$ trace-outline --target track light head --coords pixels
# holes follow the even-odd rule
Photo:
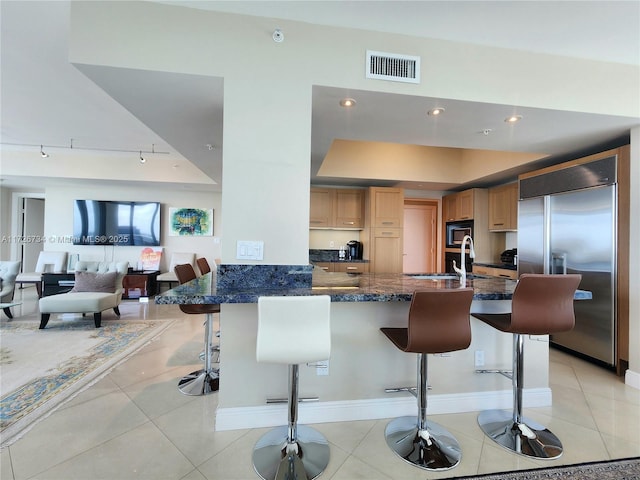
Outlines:
[[[139,159],[141,164],[142,164],[146,163],[146,159],[142,156],[142,152],[140,150],[139,155]]]
[[[49,156],[49,154],[45,153],[43,149],[43,145],[41,145],[40,153],[42,158],[48,158]]]

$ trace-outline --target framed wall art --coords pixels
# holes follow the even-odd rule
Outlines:
[[[213,236],[213,225],[214,213],[213,209],[185,208],[169,208],[169,221],[170,223],[169,236]]]

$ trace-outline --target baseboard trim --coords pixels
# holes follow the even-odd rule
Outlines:
[[[640,373],[627,369],[625,373],[625,384],[637,389],[640,389]]]
[[[303,403],[299,404],[299,422],[306,424],[393,418],[406,415],[416,415],[416,399],[412,396],[395,395],[383,398],[341,401]],[[511,390],[480,392],[453,394],[428,395],[428,414],[432,415],[486,410],[491,409],[512,409],[513,395]],[[270,427],[286,424],[287,414],[287,404],[227,408],[219,407],[216,412],[215,430],[220,431],[255,428]],[[550,388],[524,389],[523,402],[525,407],[537,407],[550,406],[552,402],[552,394]]]

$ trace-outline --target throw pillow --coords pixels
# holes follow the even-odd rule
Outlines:
[[[117,272],[100,273],[92,272],[79,271],[75,273],[75,284],[71,292],[91,292],[114,293],[116,290],[116,285]]]

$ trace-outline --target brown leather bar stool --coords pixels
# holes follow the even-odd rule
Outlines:
[[[211,270],[210,266],[206,258],[205,257],[201,257],[196,259],[196,263],[201,274],[202,275],[209,273]]]
[[[382,332],[401,350],[418,354],[417,391],[418,417],[407,416],[394,419],[386,426],[385,435],[388,446],[405,461],[423,469],[434,471],[448,470],[454,467],[461,461],[461,450],[459,444],[450,432],[438,424],[427,420],[427,353],[441,353],[466,349],[471,343],[470,313],[473,291],[470,287],[453,290],[436,289],[417,291],[413,294],[408,317],[408,328],[381,328]]]
[[[219,389],[219,370],[212,368],[212,361],[213,313],[220,313],[220,304],[185,304],[179,306],[182,312],[189,314],[205,314],[206,319],[205,324],[204,355],[204,368],[193,372],[187,375],[180,380],[178,384],[178,388],[183,394],[196,396],[209,394]],[[196,278],[195,270],[191,264],[182,264],[174,266],[174,271],[181,285]]]
[[[472,313],[474,317],[501,331],[513,334],[513,411],[493,410],[481,412],[478,418],[478,423],[486,435],[500,445],[514,452],[528,457],[551,459],[559,457],[563,451],[562,442],[545,427],[522,416],[523,402],[524,368],[523,359],[524,335],[544,335],[572,330],[575,322],[573,300],[582,276],[578,274],[556,275],[534,274],[521,274],[513,294],[511,314],[488,314]]]

